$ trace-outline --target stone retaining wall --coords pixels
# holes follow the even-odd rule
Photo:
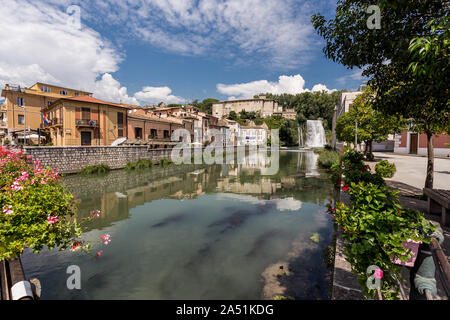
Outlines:
[[[62,173],[74,173],[79,172],[82,168],[93,165],[106,164],[112,169],[120,169],[125,167],[128,162],[135,162],[141,159],[150,159],[157,163],[164,158],[170,159],[171,149],[148,149],[147,146],[76,146],[60,147],[51,146],[47,147],[25,147],[26,154],[31,155],[33,160],[40,159],[43,166],[50,166],[58,170]]]

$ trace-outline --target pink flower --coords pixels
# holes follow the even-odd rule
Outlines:
[[[349,188],[347,183],[343,188],[342,186],[342,190],[344,191],[347,191]]]
[[[13,213],[12,206],[13,205],[9,205],[6,209],[3,209],[3,213],[7,215],[8,215]]]
[[[106,245],[110,242],[111,242],[110,236],[109,234],[105,234],[105,235],[100,236],[101,241]]]
[[[101,256],[103,251],[104,250],[100,250],[100,251],[96,253],[95,258],[97,258]]]
[[[50,214],[48,214],[47,219],[48,220],[48,224],[54,224],[59,221],[61,221],[59,220],[61,219],[56,216],[50,216]]]
[[[16,180],[11,187],[12,190],[18,191],[23,189],[23,186]]]
[[[70,250],[73,251],[75,251],[79,249],[80,248],[81,248],[82,243],[78,241],[75,241],[72,246]]]
[[[377,269],[376,269],[374,273],[374,277],[377,279],[382,279],[383,277],[383,271],[379,268]]]
[[[48,182],[43,179],[41,179],[41,184],[48,184],[46,183]]]
[[[99,210],[94,210],[90,212],[91,217],[100,217],[100,215],[101,211]]]

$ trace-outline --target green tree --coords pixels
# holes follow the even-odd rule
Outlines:
[[[439,66],[439,62],[444,62],[443,66],[448,66],[448,56],[444,47],[448,47],[448,32],[443,32],[440,28],[430,29],[430,24],[437,19],[442,22],[443,17],[448,16],[448,2],[437,0],[382,0],[377,3],[381,11],[381,29],[369,29],[367,23],[372,13],[366,13],[367,7],[373,4],[371,0],[340,0],[336,8],[336,17],[328,21],[320,14],[313,15],[312,20],[315,29],[327,41],[323,51],[327,57],[350,68],[364,68],[363,75],[370,78],[369,83],[376,92],[376,98],[373,105],[375,109],[391,114],[401,113],[406,118],[413,118],[418,132],[426,132],[428,139],[428,154],[427,177],[424,186],[433,188],[433,153],[432,135],[448,131],[448,117],[449,110],[448,97],[448,67],[444,67],[434,77],[430,70]],[[416,42],[410,43],[412,39],[419,38],[420,45],[415,46]],[[426,84],[432,77],[435,82]],[[428,43],[432,38],[437,40]],[[439,56],[442,60],[434,60]],[[447,125],[443,125],[444,120]]]
[[[232,120],[236,121],[238,118],[238,116],[235,111],[230,111],[229,116],[228,114],[228,119],[231,120]]]
[[[364,142],[366,146],[365,155],[372,158],[372,145],[373,141],[379,142],[387,140],[388,134],[392,134],[406,128],[406,123],[400,115],[389,115],[373,108],[374,91],[368,86],[361,95],[357,96],[353,103],[353,105],[348,112],[338,118],[336,125],[336,135],[339,140],[351,143],[355,142],[355,124],[358,120],[357,133],[357,143]]]

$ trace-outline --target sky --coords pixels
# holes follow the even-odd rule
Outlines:
[[[195,99],[215,98],[219,100],[249,98],[258,93],[298,93],[309,91],[356,89],[362,82],[361,70],[350,70],[326,58],[322,51],[325,43],[316,33],[311,22],[311,14],[320,13],[329,18],[334,16],[336,1],[326,0],[94,0],[74,1],[58,0],[0,0],[0,86],[15,84],[28,87],[37,82],[47,83],[92,92],[95,97],[110,101],[141,105],[163,103],[187,103]]]

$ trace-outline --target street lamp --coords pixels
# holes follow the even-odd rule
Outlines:
[[[355,143],[354,141],[355,146],[354,147],[355,151],[357,151],[357,140],[358,142],[357,138],[358,134],[357,135],[358,123],[358,111],[356,106],[354,107],[356,112],[355,129]]]

